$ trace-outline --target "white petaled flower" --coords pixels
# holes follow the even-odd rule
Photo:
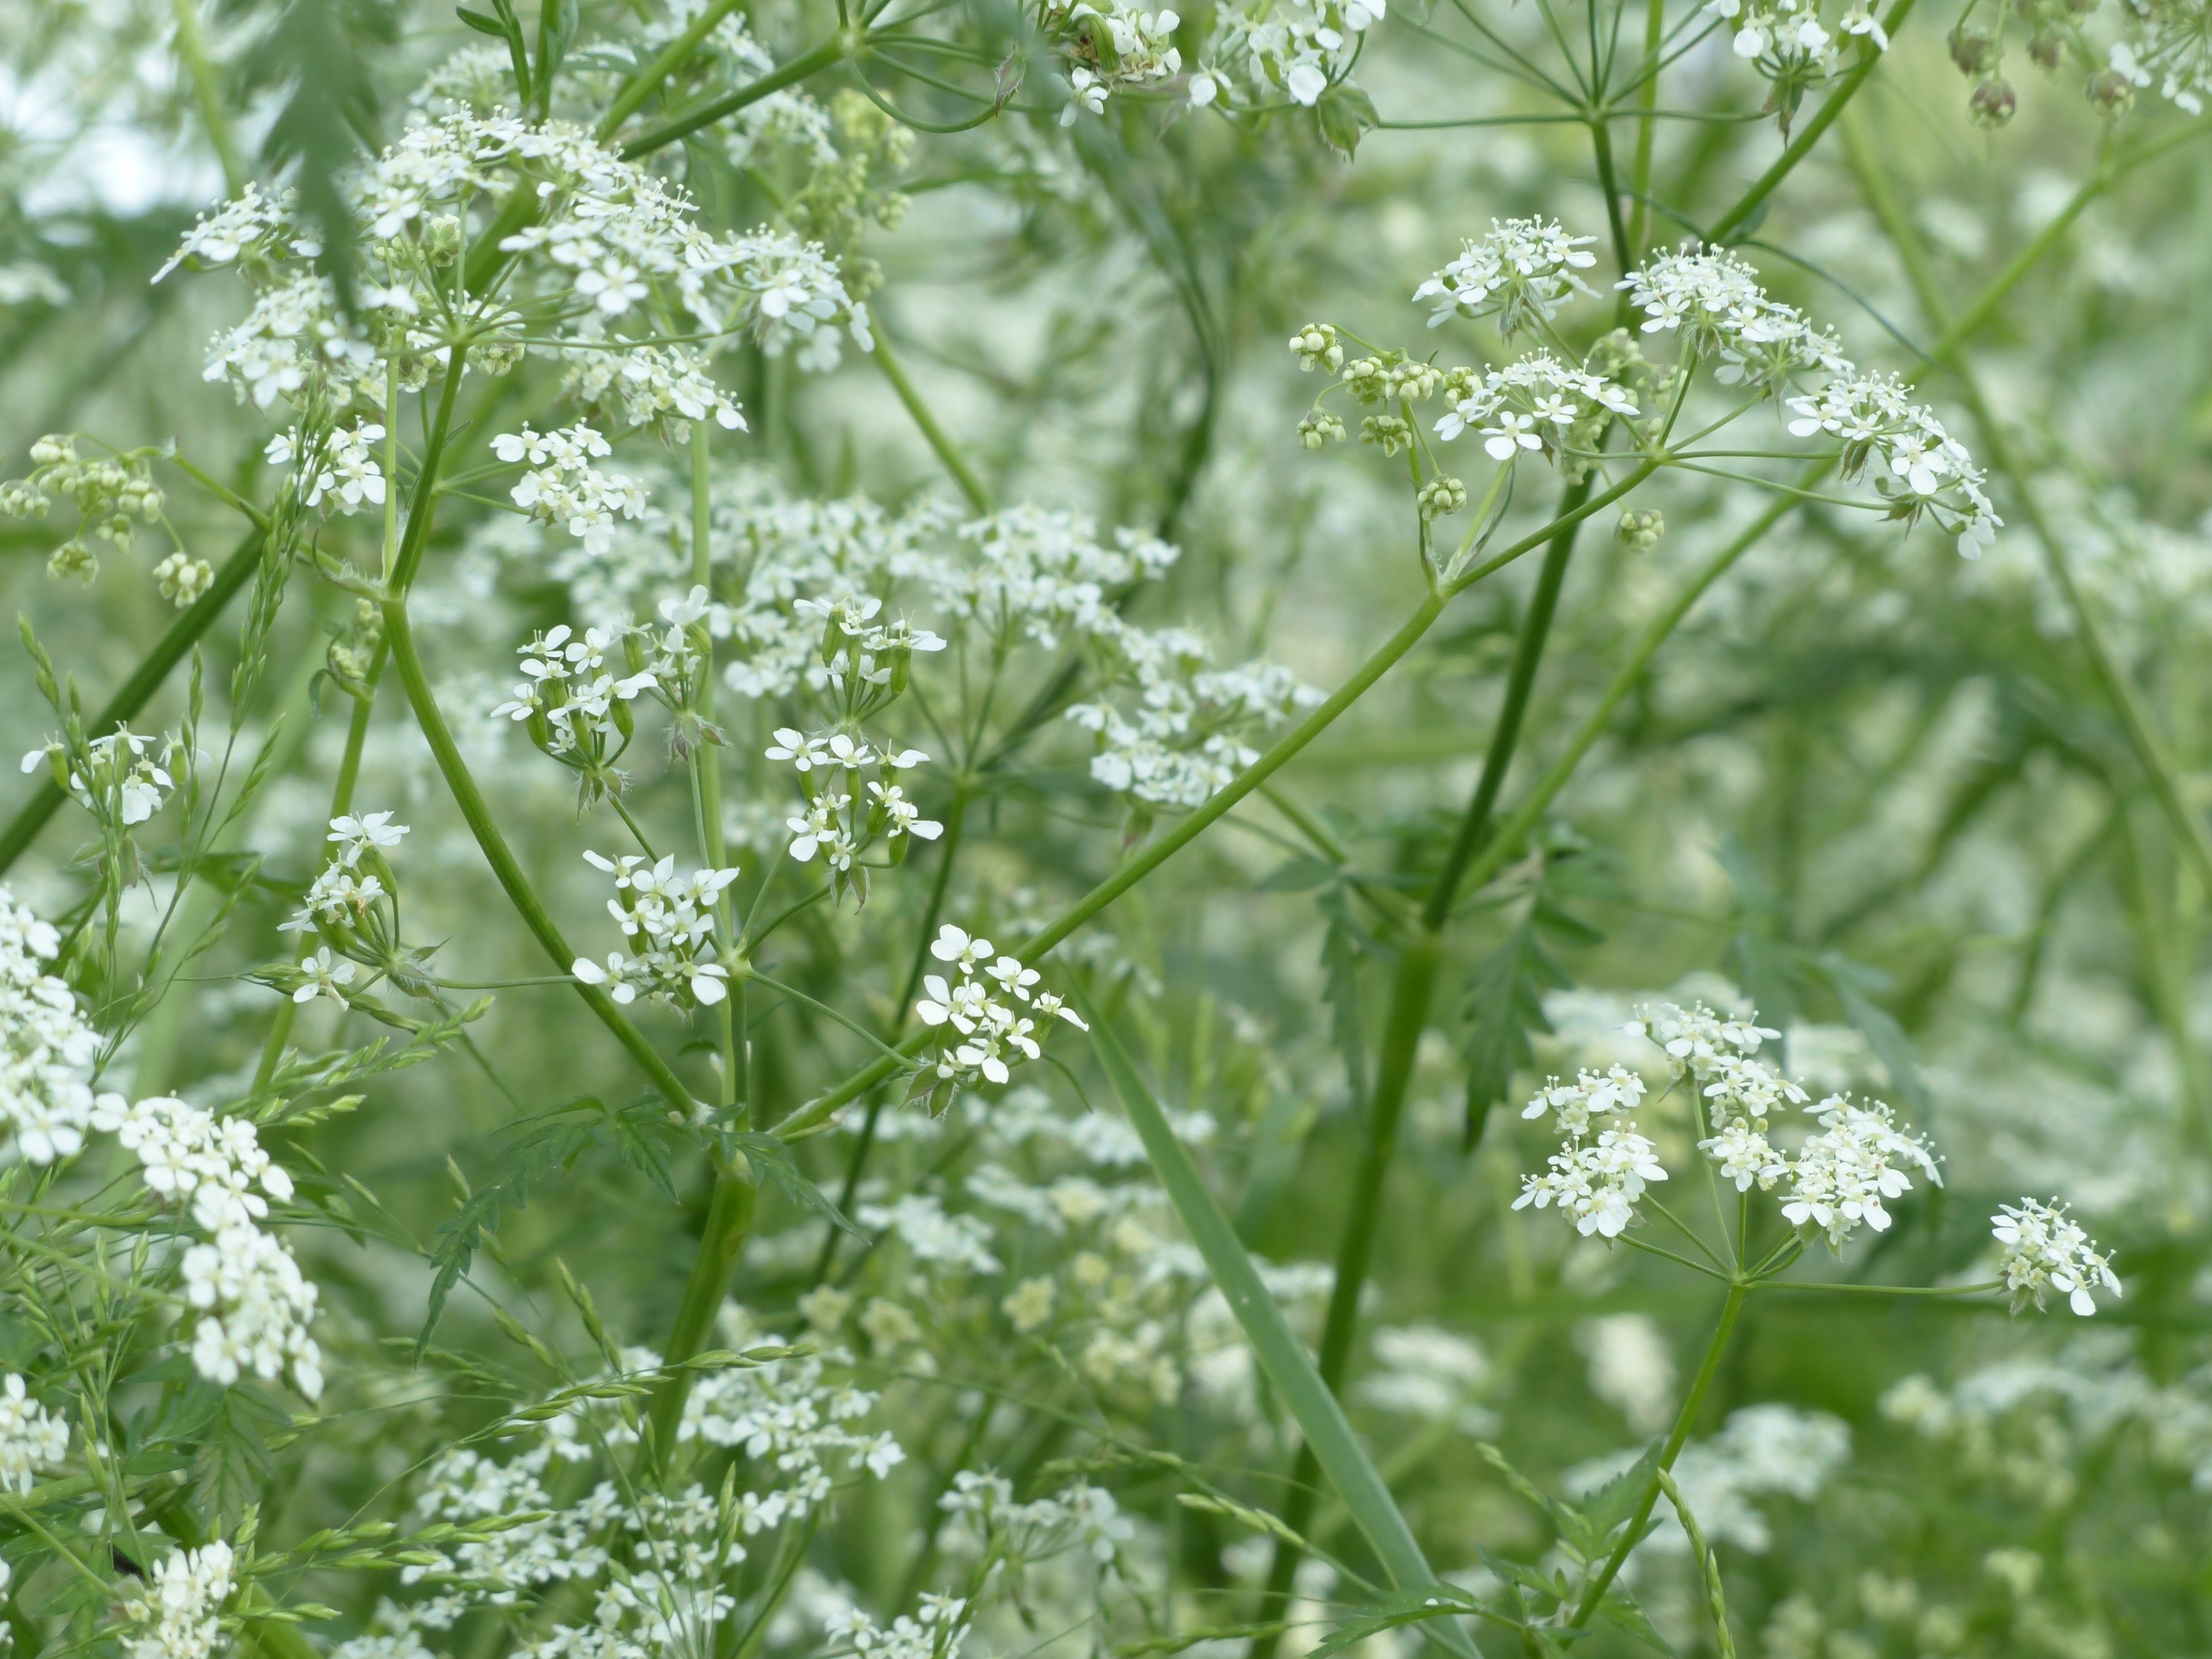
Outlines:
[[[334,510],[348,515],[386,503],[387,483],[376,457],[376,447],[387,435],[385,426],[374,422],[360,422],[349,428],[334,428],[307,445],[296,427],[270,440],[264,455],[272,465],[292,465],[302,505],[319,507],[326,515]]]
[[[0,1387],[0,1488],[25,1495],[33,1489],[38,1473],[62,1463],[68,1455],[70,1431],[67,1417],[50,1412],[39,1401],[27,1397],[24,1377],[9,1372]]]
[[[1532,1204],[1540,1208],[1556,1204],[1583,1236],[1619,1237],[1636,1218],[1634,1206],[1649,1183],[1668,1179],[1651,1142],[1631,1127],[1603,1130],[1593,1143],[1572,1139],[1561,1152],[1550,1156],[1547,1174],[1524,1176],[1522,1192],[1511,1206],[1517,1211]]]
[[[719,1004],[727,996],[727,969],[719,959],[715,911],[724,890],[741,875],[739,868],[702,868],[679,874],[672,854],[653,861],[632,854],[612,860],[588,851],[585,860],[614,878],[615,894],[606,909],[624,934],[629,951],[610,953],[604,965],[580,957],[570,972],[585,984],[610,987],[613,999],[627,1004],[642,994],[684,1007]]]
[[[2093,1239],[2065,1213],[2064,1206],[2023,1198],[2018,1206],[2005,1205],[1991,1218],[1992,1235],[2002,1249],[1998,1268],[2012,1297],[2012,1311],[2018,1313],[2030,1300],[2041,1310],[2045,1288],[2063,1292],[2075,1315],[2087,1317],[2096,1311],[2093,1291],[2100,1287],[2119,1296],[2122,1286],[2106,1255],[2098,1251]]]
[[[995,952],[989,939],[972,936],[953,924],[945,924],[929,948],[937,960],[950,964],[957,979],[933,973],[923,979],[924,997],[915,1003],[915,1015],[926,1026],[945,1030],[934,1069],[926,1066],[915,1076],[917,1091],[936,1084],[1009,1081],[1012,1065],[1042,1057],[1037,1023],[1020,1006],[1026,1004],[1041,1019],[1060,1018],[1086,1030],[1084,1022],[1054,994],[1033,990],[1042,976],[1012,956]]]
[[[360,816],[344,815],[331,819],[326,841],[333,846],[337,861],[349,869],[356,868],[363,851],[372,848],[380,850],[396,847],[410,830],[408,825],[392,823],[394,813],[388,810]]]
[[[1428,326],[1434,328],[1455,316],[1472,318],[1498,313],[1499,332],[1509,337],[1528,325],[1531,316],[1550,321],[1567,299],[1595,292],[1575,273],[1595,266],[1595,256],[1587,251],[1595,236],[1571,237],[1559,222],[1538,217],[1493,222],[1490,235],[1464,241],[1460,254],[1416,289],[1413,299],[1434,302]]]
[[[319,1347],[307,1331],[318,1299],[317,1287],[301,1273],[287,1245],[258,1224],[268,1217],[270,1200],[288,1201],[295,1191],[290,1175],[260,1146],[254,1125],[243,1117],[221,1119],[180,1099],[160,1096],[127,1104],[120,1095],[101,1096],[92,1121],[137,1158],[145,1188],[164,1204],[189,1204],[192,1219],[210,1237],[185,1251],[182,1263],[187,1301],[202,1313],[193,1334],[192,1359],[201,1376],[227,1386],[246,1373],[271,1379],[288,1370],[299,1391],[309,1399],[319,1397],[323,1382]]]
[[[1790,1192],[1782,1206],[1784,1216],[1795,1225],[1816,1225],[1824,1231],[1832,1247],[1838,1248],[1861,1222],[1880,1232],[1892,1224],[1884,1201],[1900,1196],[1913,1187],[1907,1168],[1917,1169],[1937,1187],[1942,1184],[1935,1158],[1923,1139],[1906,1135],[1896,1127],[1892,1109],[1880,1102],[1858,1103],[1838,1094],[1802,1109],[1816,1115],[1821,1129],[1809,1138],[1789,1169]]]
[[[505,464],[526,463],[529,469],[510,491],[510,499],[534,519],[562,526],[592,555],[603,555],[610,549],[617,519],[635,520],[644,514],[647,503],[643,489],[625,475],[599,471],[592,463],[612,454],[606,439],[581,422],[569,428],[540,434],[526,425],[519,434],[502,434],[493,441],[494,453]]]
[[[220,1620],[233,1588],[234,1556],[230,1546],[219,1540],[195,1549],[178,1551],[154,1564],[151,1573],[137,1591],[123,1598],[119,1608],[129,1623],[120,1647],[126,1659],[213,1659],[222,1641]]]
[[[58,775],[70,795],[97,817],[129,827],[148,821],[163,805],[176,785],[171,769],[179,750],[174,738],[155,738],[119,727],[113,732],[87,741],[85,766],[73,764],[62,744],[53,741],[23,756],[21,769],[27,774],[45,766]]]
[[[298,966],[304,981],[292,994],[293,1002],[303,1005],[325,994],[343,1006],[347,1002],[343,988],[356,976],[356,965],[349,960],[335,959],[328,945],[319,947],[313,956],[302,958]]]
[[[23,1159],[34,1165],[46,1166],[80,1151],[95,1107],[89,1079],[100,1044],[67,983],[45,971],[42,964],[60,951],[60,934],[0,887],[0,1124]]]

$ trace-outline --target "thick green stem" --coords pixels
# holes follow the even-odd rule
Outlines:
[[[994,499],[961,452],[945,432],[909,380],[890,348],[879,320],[875,328],[875,349],[872,355],[923,436],[976,512],[987,514],[994,510]]]
[[[258,528],[246,537],[216,573],[207,592],[183,613],[86,727],[90,735],[104,734],[135,718],[175,665],[210,628],[230,600],[258,569],[264,537]],[[0,873],[4,873],[28,847],[65,798],[48,774],[30,799],[0,832]]]
[[[1731,1283],[1717,1325],[1703,1362],[1638,1504],[1619,1542],[1597,1575],[1592,1578],[1569,1622],[1573,1628],[1586,1626],[1619,1573],[1631,1549],[1640,1538],[1660,1492],[1659,1474],[1672,1468],[1695,1423],[1723,1359],[1747,1291],[1744,1283]]]
[[[1404,1104],[1431,1008],[1441,957],[1442,937],[1462,878],[1484,836],[1519,738],[1534,680],[1549,636],[1580,520],[1573,516],[1589,498],[1592,485],[1588,476],[1569,486],[1562,501],[1561,527],[1554,533],[1520,629],[1503,700],[1483,768],[1449,854],[1431,889],[1415,927],[1401,944],[1385,1023],[1363,1152],[1335,1260],[1335,1273],[1319,1352],[1319,1373],[1331,1391],[1340,1393],[1358,1329],[1358,1304],[1367,1280]],[[1300,1448],[1285,1502],[1284,1520],[1292,1534],[1304,1534],[1317,1499],[1319,1468],[1310,1443]],[[1300,1552],[1285,1540],[1278,1542],[1270,1573],[1270,1607],[1290,1591]]]
[[[1632,166],[1632,185],[1634,199],[1628,236],[1632,255],[1641,256],[1649,224],[1649,204],[1656,122],[1655,118],[1659,78],[1659,64],[1664,38],[1665,0],[1647,0],[1636,143]]]
[[[757,1181],[741,1154],[717,1170],[704,1231],[687,1280],[677,1316],[661,1353],[664,1364],[678,1365],[699,1353],[722,1305],[732,1273],[750,1231],[757,1198]],[[692,1373],[679,1370],[667,1376],[655,1389],[650,1408],[653,1456],[664,1468],[676,1445]]]
[[[1707,240],[1718,244],[1745,224],[1802,161],[1844,112],[1884,55],[1869,42],[1863,43],[1861,61],[1835,88],[1776,161],[1707,233]],[[1916,0],[1897,0],[1881,22],[1885,32],[1893,38],[1913,8]]]

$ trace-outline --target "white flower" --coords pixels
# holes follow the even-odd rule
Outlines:
[[[32,1490],[38,1472],[61,1463],[68,1455],[70,1431],[66,1415],[48,1412],[41,1403],[27,1397],[23,1377],[9,1372],[0,1392],[0,1488],[25,1495]]]
[[[319,994],[326,994],[343,1006],[347,1002],[342,988],[356,977],[356,965],[350,960],[335,959],[327,945],[319,947],[314,956],[302,958],[298,966],[307,981],[291,994],[294,1003],[303,1005],[314,1000]]]
[[[2031,1298],[2040,1310],[2046,1286],[2067,1294],[2069,1306],[2077,1316],[2088,1316],[2096,1310],[2092,1291],[2100,1286],[2119,1296],[2122,1287],[2106,1255],[2097,1250],[2093,1239],[2065,1213],[2064,1206],[2023,1198],[2019,1206],[2003,1206],[1991,1219],[1993,1237],[2004,1249],[1998,1267],[2013,1297],[2013,1310],[2016,1314]]]
[[[349,815],[331,818],[326,841],[335,845],[339,861],[349,869],[356,866],[363,850],[395,848],[410,830],[409,826],[392,823],[393,811],[383,811],[358,817]]]

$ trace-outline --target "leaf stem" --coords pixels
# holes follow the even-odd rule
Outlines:
[[[871,354],[927,443],[976,512],[988,514],[994,510],[994,498],[918,393],[889,343],[880,319],[874,325],[875,349]]]

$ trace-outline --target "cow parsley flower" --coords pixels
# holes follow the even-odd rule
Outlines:
[[[615,1000],[627,1004],[643,994],[686,1008],[720,1003],[727,994],[727,969],[717,958],[714,911],[723,891],[742,873],[738,868],[698,869],[679,876],[672,854],[653,861],[632,854],[611,860],[589,850],[582,856],[593,866],[613,876],[616,895],[606,906],[630,945],[630,951],[611,953],[605,965],[579,957],[570,970],[584,983],[611,986]]]
[[[1419,287],[1412,298],[1435,302],[1428,326],[1436,328],[1455,315],[1468,318],[1496,314],[1500,335],[1509,338],[1528,325],[1532,317],[1549,322],[1569,298],[1594,292],[1576,273],[1595,265],[1595,256],[1585,250],[1597,240],[1593,236],[1571,237],[1561,224],[1539,216],[1493,222],[1488,237],[1463,241],[1461,253]]]
[[[72,760],[64,744],[56,739],[24,755],[20,769],[27,774],[46,764],[65,792],[101,820],[127,828],[145,822],[161,808],[176,783],[172,769],[180,751],[174,738],[152,738],[118,726],[116,732],[88,740],[82,765]]]
[[[229,1545],[219,1540],[197,1548],[179,1551],[155,1563],[143,1588],[122,1600],[121,1612],[129,1623],[120,1647],[126,1659],[213,1659],[221,1640],[220,1618],[233,1588],[234,1553]]]
[[[66,1415],[49,1412],[42,1403],[27,1396],[24,1377],[9,1372],[0,1387],[0,1488],[24,1495],[31,1491],[39,1471],[54,1467],[67,1458],[71,1433]]]
[[[349,428],[335,428],[312,440],[303,440],[298,426],[270,440],[264,454],[272,465],[294,466],[301,501],[304,505],[319,507],[325,515],[335,511],[349,515],[386,503],[387,483],[376,457],[376,446],[386,437],[384,425],[366,421]]]
[[[644,490],[625,475],[601,471],[591,464],[612,453],[608,441],[588,426],[580,422],[569,428],[541,434],[525,426],[519,434],[503,434],[494,439],[492,447],[501,462],[530,467],[510,491],[511,500],[535,520],[560,525],[582,542],[587,554],[605,554],[609,549],[617,517],[635,520],[646,510]]]
[[[97,1035],[82,1017],[70,987],[41,967],[60,950],[59,934],[0,887],[0,1124],[21,1157],[34,1165],[46,1166],[80,1151],[94,1109],[89,1075],[100,1047]]]
[[[1913,1186],[1906,1168],[1916,1168],[1938,1187],[1942,1184],[1936,1160],[1924,1139],[1907,1135],[1897,1127],[1891,1109],[1880,1102],[1857,1103],[1847,1096],[1835,1094],[1804,1109],[1816,1115],[1821,1129],[1808,1139],[1789,1168],[1790,1194],[1782,1206],[1784,1216],[1795,1225],[1816,1225],[1825,1231],[1832,1248],[1839,1249],[1851,1231],[1862,1222],[1880,1232],[1892,1224],[1883,1200],[1899,1197]]]
[[[931,956],[958,975],[955,981],[933,973],[923,979],[924,995],[914,1010],[924,1024],[939,1030],[939,1052],[934,1066],[925,1066],[915,1073],[913,1094],[948,1101],[952,1085],[1006,1084],[1012,1065],[1040,1057],[1042,1033],[1037,1021],[1024,1012],[1024,1006],[1046,1022],[1056,1018],[1087,1031],[1087,1024],[1056,994],[1033,991],[1041,976],[1010,954],[996,953],[991,942],[947,923],[930,945]]]
[[[1603,1130],[1593,1143],[1572,1138],[1561,1152],[1548,1158],[1548,1173],[1524,1176],[1522,1191],[1511,1207],[1557,1206],[1584,1237],[1595,1234],[1609,1239],[1619,1237],[1636,1218],[1634,1206],[1649,1183],[1668,1179],[1653,1143],[1631,1127]]]
[[[2015,1314],[2032,1299],[2040,1311],[2046,1287],[2065,1293],[2075,1314],[2086,1317],[2096,1311],[2093,1291],[2100,1286],[2119,1296],[2122,1286],[2107,1258],[2082,1229],[2066,1214],[2064,1206],[2023,1198],[2019,1206],[2003,1206],[1991,1218],[1993,1236],[2003,1249],[1998,1268],[2012,1297],[2012,1310]]]

